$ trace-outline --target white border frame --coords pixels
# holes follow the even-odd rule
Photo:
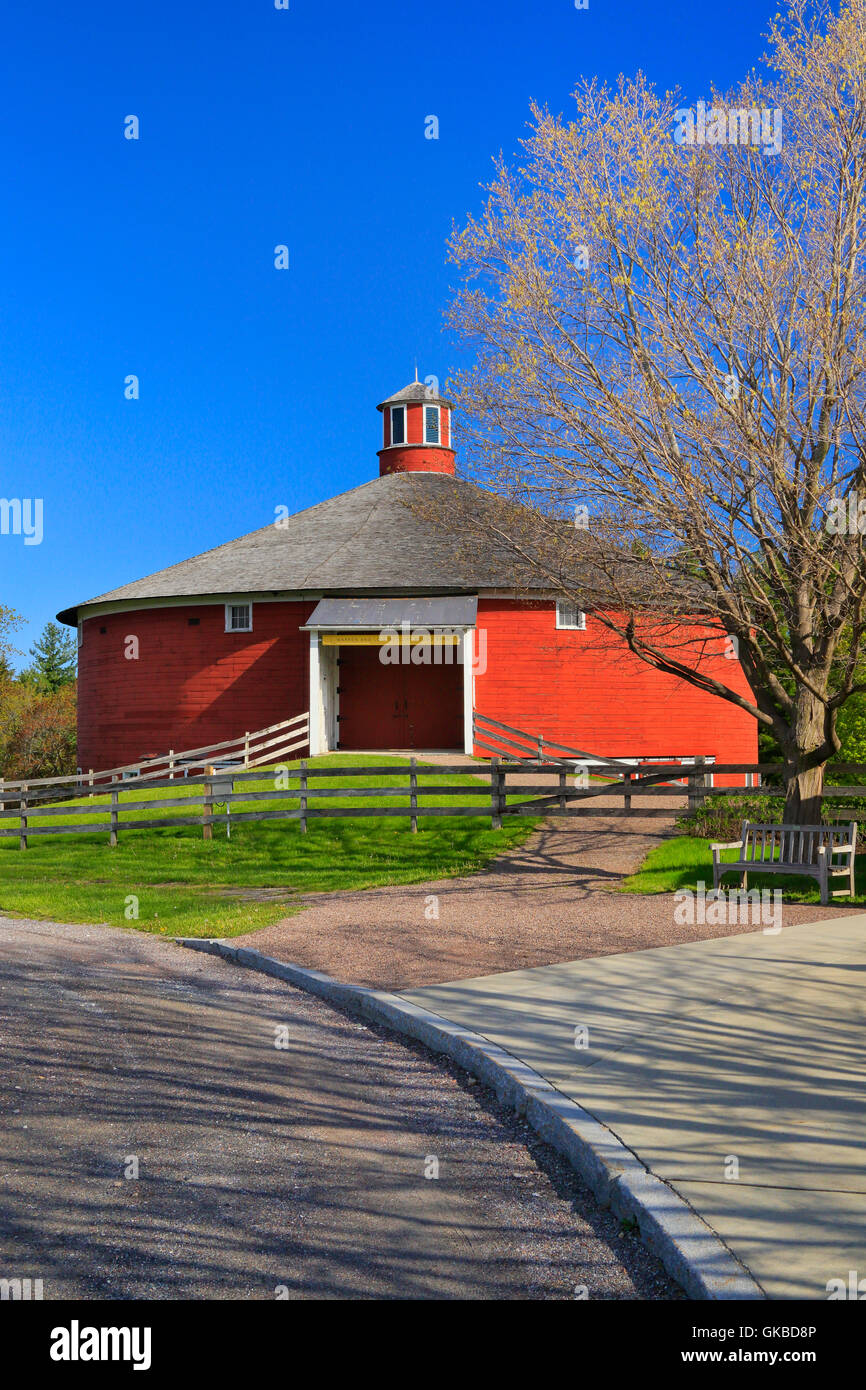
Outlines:
[[[576,607],[576,605],[566,604],[558,600],[556,602],[556,629],[564,631],[586,631],[586,612]],[[574,606],[576,612],[577,620],[576,624],[566,623],[561,621],[561,609]]]
[[[406,404],[389,406],[389,443],[387,447],[402,447],[408,443],[408,417]],[[403,440],[399,442],[395,442],[394,438],[393,419],[395,411],[401,411],[403,415]]]
[[[253,602],[250,600],[240,600],[232,602],[225,602],[224,609],[225,633],[230,634],[253,632]],[[249,610],[249,625],[245,627],[236,627],[230,626],[230,609],[237,607],[242,607],[247,606]]]
[[[434,447],[442,447],[442,431],[441,408],[438,404],[432,404],[426,401],[422,403],[422,444]],[[431,408],[437,412],[437,438],[435,441],[427,439],[427,430],[426,411]]]
[[[331,715],[332,727],[328,728],[323,687],[324,660],[321,636],[328,631],[344,631],[344,628],[307,628],[310,637],[309,654],[309,718],[310,758],[336,749],[339,739],[339,667],[335,660],[334,669],[335,675]],[[463,628],[460,633],[459,640],[463,669],[463,736],[464,752],[471,757],[473,752],[473,719],[475,684],[474,657],[476,628]],[[371,627],[354,630],[376,632],[381,628]],[[332,730],[334,747],[331,748]]]

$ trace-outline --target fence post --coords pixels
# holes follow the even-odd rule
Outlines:
[[[702,785],[704,789],[704,794],[702,797],[702,804],[707,794],[711,792],[713,788],[713,775],[711,768],[715,760],[715,754],[708,757],[702,757],[700,761],[704,764],[707,770],[704,773],[702,780]]]
[[[27,804],[26,795],[27,787],[23,786],[20,791],[25,794],[20,797],[19,804],[20,829],[19,840],[19,847],[22,851],[27,849]]]
[[[543,737],[539,736],[538,741],[538,758],[539,762],[544,762],[544,741]]]
[[[417,790],[417,764],[416,760],[413,756],[410,760],[410,808],[412,812],[411,821],[411,829],[412,833],[417,833]]]
[[[694,814],[702,807],[706,792],[705,784],[706,774],[702,769],[706,761],[705,756],[701,755],[695,757],[694,770],[689,774],[688,783],[688,814]]]
[[[703,807],[707,792],[708,784],[708,775],[705,770],[707,759],[705,755],[698,755],[695,760],[696,766],[700,766],[700,774],[696,780],[697,799],[698,803],[696,809],[700,809]]]
[[[566,770],[562,769],[559,773],[559,783],[560,795],[559,802],[560,808],[564,811],[567,806],[567,802],[565,794],[567,785],[566,779],[567,775]]]
[[[300,765],[300,829],[302,833],[307,833],[307,760],[301,760]]]
[[[244,767],[249,768],[250,740],[250,734],[247,730],[244,737]]]
[[[174,749],[169,749],[169,780],[174,780]]]
[[[92,767],[89,771],[89,782],[88,782],[90,789],[89,795],[92,799],[93,793],[92,789],[94,782],[94,773]]]
[[[207,800],[208,796],[213,797],[214,793],[214,778],[212,776],[204,781],[203,786],[205,798],[202,811],[203,833],[203,839],[206,841],[211,841],[213,837],[213,824],[208,822],[207,817],[213,814],[213,803]]]
[[[111,791],[111,798],[110,821],[110,839],[109,844],[113,847],[117,845],[118,818],[118,807],[119,791]]]
[[[499,792],[499,761],[497,757],[492,757],[490,761],[491,809],[491,829],[501,829],[502,824],[500,811]]]
[[[632,808],[632,798],[630,789],[633,776],[632,771],[625,771],[623,774],[624,798],[624,811],[630,812]]]

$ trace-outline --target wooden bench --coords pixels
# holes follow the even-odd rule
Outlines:
[[[714,890],[718,889],[723,875],[732,871],[740,873],[743,890],[748,887],[748,871],[808,876],[818,880],[822,905],[827,905],[831,896],[855,896],[855,858],[857,831],[857,822],[837,826],[819,825],[776,825],[744,821],[740,841],[712,844]],[[842,874],[848,877],[848,887],[830,891],[829,878]],[[721,851],[735,849],[741,852],[735,861],[721,861]]]

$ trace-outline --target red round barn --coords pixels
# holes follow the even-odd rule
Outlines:
[[[756,724],[744,711],[647,665],[605,636],[594,615],[526,583],[516,584],[497,557],[462,554],[448,528],[431,524],[431,509],[441,515],[451,498],[483,500],[486,494],[455,477],[451,402],[417,379],[379,405],[384,424],[378,478],[251,534],[60,612],[60,620],[79,627],[79,764],[97,770],[229,740],[310,711],[310,754],[334,750],[460,750],[486,753],[473,734],[473,713],[599,756],[707,756],[726,763],[756,760]],[[746,679],[716,635],[700,662],[748,696]],[[694,635],[708,634],[695,619]]]

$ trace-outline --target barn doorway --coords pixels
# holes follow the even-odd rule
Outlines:
[[[478,601],[475,595],[453,595],[437,597],[393,598],[322,598],[301,630],[310,634],[309,667],[310,752],[313,757],[337,748],[348,751],[410,749],[472,752],[475,666],[474,641]]]
[[[464,742],[464,690],[463,665],[456,662],[437,664],[387,664],[380,661],[380,647],[371,645],[340,645],[338,668],[339,709],[338,736],[340,751],[371,749],[461,749]]]

